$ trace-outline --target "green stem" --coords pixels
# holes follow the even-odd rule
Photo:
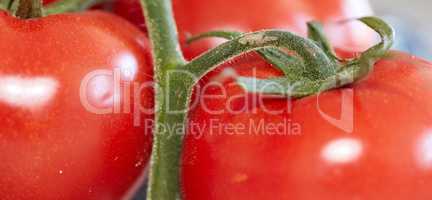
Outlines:
[[[186,117],[193,84],[196,80],[191,77],[185,77],[185,74],[176,74],[176,70],[165,73],[158,73],[159,78],[156,93],[156,116],[153,144],[150,166],[148,190],[147,195],[147,200],[173,200],[180,199],[180,183],[179,179],[180,159],[183,135],[185,131]]]
[[[146,19],[146,23],[150,36],[153,46],[154,55],[156,63],[155,63],[157,68],[162,67],[166,69],[171,69],[175,68],[179,65],[185,64],[185,61],[181,51],[180,50],[180,46],[177,35],[177,31],[176,26],[173,15],[172,8],[171,0],[141,0],[141,2]]]
[[[182,54],[177,36],[177,32],[171,8],[171,0],[141,0],[141,4],[146,17],[146,21],[152,45],[155,68],[155,78],[156,84],[155,99],[156,117],[152,153],[150,165],[148,190],[147,197],[148,200],[171,200],[180,199],[179,174],[181,148],[188,104],[193,84],[196,81],[191,77],[185,76],[185,74],[175,74],[176,70],[186,63]]]
[[[393,31],[385,22],[376,18],[365,18],[359,19],[381,34],[383,41],[362,54],[359,58],[342,63],[328,55],[328,51],[323,50],[320,45],[330,48],[329,44],[321,43],[300,37],[292,33],[274,30],[262,31],[241,35],[215,48],[186,64],[180,49],[173,17],[170,0],[141,0],[152,44],[155,67],[156,92],[155,97],[156,101],[155,106],[156,116],[152,154],[149,177],[148,200],[171,200],[180,199],[179,174],[181,146],[185,130],[189,100],[193,85],[210,71],[220,64],[234,57],[247,52],[269,48],[284,48],[292,52],[295,57],[301,60],[301,68],[295,68],[291,72],[287,71],[286,76],[272,80],[261,80],[261,84],[276,83],[284,86],[293,83],[300,83],[300,87],[292,93],[265,88],[261,93],[273,93],[297,97],[301,97],[325,90],[351,83],[360,78],[364,77],[364,69],[371,68],[376,60],[385,54],[392,43]],[[273,59],[279,56],[282,63],[290,63],[285,57],[278,55],[272,55]],[[315,34],[317,40],[322,42],[323,36]],[[244,83],[250,80],[244,79]]]
[[[11,7],[13,15],[19,18],[23,19],[38,18],[43,16],[42,0],[14,0]]]
[[[9,10],[11,6],[12,0],[0,0],[0,10],[4,10],[7,11]]]
[[[51,3],[45,7],[45,12],[47,15],[58,14],[68,12],[81,11],[91,7],[96,4],[104,2],[106,0],[61,0]]]
[[[335,71],[338,67],[336,63],[328,57],[324,51],[314,42],[291,33],[275,30],[268,30],[245,34],[221,45],[213,49],[193,60],[183,68],[198,77],[202,77],[218,65],[230,59],[246,52],[254,51],[266,48],[284,48],[296,53],[303,61],[305,68],[303,69],[296,69],[301,71],[295,73],[301,74],[311,79],[323,79],[335,74]]]
[[[287,54],[287,53],[280,50],[276,48],[269,48],[265,49],[261,49],[257,51],[265,60],[279,69],[283,72],[287,79],[294,80],[301,76],[302,69],[304,69],[304,65],[302,61],[296,57]],[[241,36],[242,34],[241,32],[225,31],[211,31],[191,37],[187,41],[189,44],[199,40],[214,37],[223,38],[228,40],[232,40],[236,38]]]
[[[204,39],[209,38],[215,37],[222,38],[229,40],[236,39],[234,38],[239,37],[244,33],[232,31],[225,31],[221,30],[219,31],[213,31],[207,32],[192,36],[193,37],[188,38],[186,42],[189,44],[193,43],[193,42]]]

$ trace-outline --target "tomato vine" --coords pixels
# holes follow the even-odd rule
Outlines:
[[[393,43],[394,34],[393,29],[380,19],[373,17],[362,18],[359,20],[371,27],[381,35],[383,41],[354,59],[341,61],[334,57],[325,40],[321,40],[319,29],[316,25],[311,24],[311,39],[306,39],[291,33],[273,30],[261,31],[232,36],[228,36],[231,40],[211,50],[188,63],[184,59],[180,50],[170,0],[143,0],[141,1],[152,43],[154,55],[156,88],[156,126],[154,134],[154,140],[152,158],[150,165],[150,179],[148,191],[148,199],[180,199],[179,182],[179,169],[182,138],[185,128],[189,101],[192,89],[197,80],[205,75],[219,64],[244,53],[269,48],[283,48],[296,53],[301,60],[302,67],[298,67],[290,72],[298,75],[290,77],[291,73],[286,73],[287,77],[265,80],[252,80],[259,83],[268,82],[277,82],[283,85],[291,85],[293,81],[302,83],[298,90],[291,93],[269,89],[260,88],[258,83],[258,91],[253,91],[253,88],[248,88],[250,80],[245,78],[237,80],[244,83],[245,89],[255,92],[274,93],[294,97],[301,97],[314,94],[321,91],[339,87],[352,83],[366,76],[377,59],[385,55]],[[184,76],[169,77],[170,70],[180,70],[193,75],[196,79]],[[176,134],[174,130],[162,129],[162,126],[174,126],[179,124],[183,125],[182,134]],[[168,108],[173,108],[181,111],[175,114],[169,113]],[[227,36],[222,31],[218,35]]]
[[[363,78],[370,72],[375,62],[386,54],[393,42],[394,32],[392,28],[379,18],[367,17],[358,19],[380,34],[382,41],[360,55],[356,58],[349,60],[340,59],[335,56],[330,45],[323,35],[318,23],[309,23],[309,39],[301,37],[292,33],[276,30],[266,30],[243,34],[239,33],[218,32],[201,35],[196,38],[214,36],[226,38],[230,40],[189,62],[186,61],[181,51],[172,9],[171,0],[141,0],[141,4],[145,14],[148,30],[153,48],[155,100],[155,127],[149,178],[148,200],[169,200],[180,199],[179,175],[180,159],[182,140],[186,129],[188,109],[193,87],[197,81],[220,64],[239,55],[253,51],[257,51],[273,64],[284,72],[284,76],[270,79],[261,79],[241,77],[237,80],[245,89],[251,92],[276,94],[291,97],[298,98],[350,84]],[[63,1],[47,6],[44,12],[41,0],[17,0],[12,3],[8,1],[2,4],[2,8],[11,9],[15,15],[23,19],[39,17],[44,15],[76,10],[81,10],[95,4],[99,0],[71,0]],[[285,89],[265,87],[269,83],[275,83],[286,87]],[[287,88],[295,83],[301,84],[289,92]],[[175,130],[163,127],[175,127],[181,125],[180,133]],[[284,53],[276,49],[282,49],[294,53],[293,56]],[[180,72],[184,74],[172,76],[172,72]]]

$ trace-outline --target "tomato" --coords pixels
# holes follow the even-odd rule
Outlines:
[[[153,90],[149,86],[127,93],[127,84],[152,82],[152,66],[148,39],[135,27],[119,17],[101,12],[85,12],[78,14],[63,14],[28,20],[17,19],[4,12],[0,12],[0,109],[0,116],[3,120],[0,126],[0,199],[19,200],[74,200],[78,199],[99,200],[120,199],[130,191],[141,176],[149,159],[151,144],[151,127],[138,122],[153,118],[153,113],[137,112],[137,105],[146,108],[153,108]]]
[[[43,0],[43,4],[49,4],[56,1],[57,0]]]
[[[344,25],[334,23],[338,21],[372,14],[367,0],[304,0],[300,1],[296,0],[268,0],[266,1],[258,0],[173,0],[173,8],[179,31],[180,38],[184,41],[187,37],[214,30],[232,30],[246,32],[272,28],[283,28],[306,36],[306,22],[313,20],[319,20],[326,23],[326,31],[335,45],[350,50],[357,49],[362,50],[367,47],[374,41],[372,33],[367,30],[364,26],[354,23],[348,23]],[[113,12],[131,21],[145,30],[144,19],[141,13],[141,8],[138,0],[115,0],[113,7]],[[212,39],[188,45],[183,45],[186,57],[192,58],[212,47],[220,43],[220,40]]]
[[[234,80],[237,75],[265,78],[280,76],[281,72],[274,69],[257,55],[249,55],[238,58],[206,76],[195,91],[195,98],[201,96],[189,114],[189,128],[184,140],[181,171],[181,182],[184,200],[231,200],[254,199],[337,200],[358,199],[379,200],[383,199],[402,200],[410,199],[423,200],[432,199],[432,129],[432,64],[404,53],[392,52],[376,64],[373,72],[366,79],[351,86],[296,100],[273,97],[260,98],[257,94],[246,93]]]

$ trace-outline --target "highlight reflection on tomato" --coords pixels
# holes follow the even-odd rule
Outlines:
[[[150,108],[154,105],[152,88],[145,88],[139,93],[130,92],[130,99],[123,95],[128,82],[144,83],[152,80],[152,67],[147,38],[137,29],[122,19],[102,12],[86,12],[78,14],[63,14],[28,20],[17,19],[4,12],[0,12],[0,77],[0,115],[3,120],[0,126],[0,199],[27,200],[73,200],[80,199],[84,200],[97,199],[116,200],[125,196],[141,176],[149,158],[151,145],[151,127],[145,127],[143,121],[153,117],[152,113],[133,115],[140,111],[134,105],[134,99],[145,108]],[[122,93],[116,92],[117,84],[114,80],[115,72],[119,73],[119,87]],[[107,109],[111,112],[104,114],[95,114]],[[135,124],[136,116],[141,120],[141,124]],[[92,72],[105,72],[91,77]],[[91,78],[83,86],[83,80],[87,77]],[[119,111],[113,110],[118,105]]]
[[[391,199],[396,200],[427,200],[432,198],[432,118],[432,64],[401,52],[391,52],[388,56],[377,63],[374,70],[367,79],[348,87],[326,92],[319,95],[291,101],[283,98],[267,98],[254,105],[244,100],[255,95],[247,93],[229,77],[238,74],[244,76],[252,76],[255,69],[257,78],[267,78],[282,75],[279,71],[275,70],[262,59],[255,55],[238,58],[210,74],[200,84],[208,84],[215,80],[222,84],[213,86],[200,95],[216,96],[219,98],[203,99],[190,113],[189,123],[199,128],[189,129],[184,141],[181,175],[183,196],[185,200],[198,200],[202,199],[215,200],[263,199],[310,200],[314,199],[331,200],[346,200],[350,199],[373,200]],[[248,111],[231,113],[246,107]],[[274,114],[265,109],[284,112]],[[222,111],[215,114],[208,111]],[[231,73],[223,73],[228,68]],[[230,75],[223,79],[223,74]],[[287,126],[292,129],[282,129]]]

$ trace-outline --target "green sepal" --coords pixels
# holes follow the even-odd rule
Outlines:
[[[364,52],[357,58],[352,59],[348,62],[340,63],[341,67],[339,71],[332,76],[322,79],[299,79],[295,81],[285,77],[265,79],[259,79],[252,77],[238,77],[237,81],[247,92],[258,93],[268,95],[278,95],[296,98],[312,95],[317,93],[351,84],[367,76],[373,68],[376,61],[384,56],[392,46],[394,38],[394,31],[392,27],[382,20],[376,17],[366,17],[358,19],[377,32],[381,37],[381,42]]]
[[[308,38],[316,42],[318,46],[320,46],[326,54],[336,60],[340,60],[339,59],[336,55],[333,48],[330,43],[325,34],[323,27],[321,23],[316,21],[312,21],[307,23],[308,31]]]

